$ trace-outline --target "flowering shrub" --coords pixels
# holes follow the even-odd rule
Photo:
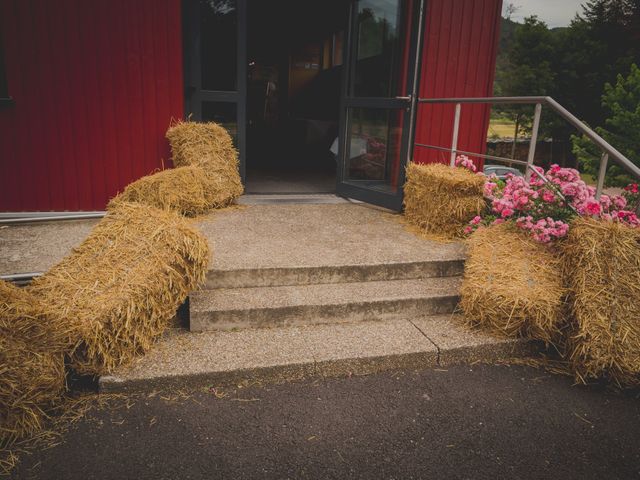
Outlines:
[[[622,196],[627,202],[629,210],[637,210],[640,206],[640,192],[639,187],[637,183],[633,183],[624,188],[624,191],[622,192]]]
[[[471,159],[465,155],[458,155],[455,161],[455,166],[468,169],[469,170],[474,173],[475,173],[477,172],[477,168]]]
[[[581,178],[577,170],[554,165],[546,172],[539,167],[535,167],[539,175],[533,174],[529,183],[522,177],[508,175],[506,182],[502,182],[494,176],[487,177],[484,193],[488,203],[488,210],[485,215],[475,217],[464,230],[469,234],[482,225],[498,224],[509,221],[513,222],[516,227],[526,231],[536,240],[542,243],[547,243],[566,236],[569,229],[569,221],[577,215],[588,215],[608,220],[621,222],[633,227],[640,227],[640,222],[635,213],[627,207],[634,195],[640,198],[637,185],[627,187],[623,196],[602,195],[598,201],[595,197],[595,188],[587,185]],[[543,174],[549,182],[542,179]]]

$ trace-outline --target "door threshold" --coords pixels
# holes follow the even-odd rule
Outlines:
[[[258,205],[281,204],[336,204],[353,203],[353,201],[340,197],[333,193],[312,193],[308,194],[294,193],[285,194],[281,193],[267,194],[262,193],[258,194],[246,194],[240,197],[237,203],[241,205]]]

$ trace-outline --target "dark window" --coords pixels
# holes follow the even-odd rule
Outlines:
[[[200,0],[201,44],[201,81],[203,90],[220,91],[233,91],[237,89],[237,35],[238,22],[236,0]]]

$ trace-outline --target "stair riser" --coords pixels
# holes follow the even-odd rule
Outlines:
[[[443,261],[402,263],[398,264],[364,265],[325,267],[286,268],[272,268],[233,270],[212,270],[208,272],[204,289],[260,287],[302,285],[336,283],[411,279],[458,276],[463,273],[464,265],[463,260],[445,260]]]
[[[192,310],[190,316],[190,330],[195,332],[206,331],[216,331],[251,328],[269,328],[274,327],[311,325],[333,323],[349,323],[370,320],[388,320],[405,318],[415,315],[433,315],[449,313],[453,312],[459,300],[457,295],[450,296],[374,301],[333,305],[312,305],[290,306],[278,308],[259,309],[228,311],[202,311]]]

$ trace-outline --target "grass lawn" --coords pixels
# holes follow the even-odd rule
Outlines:
[[[513,138],[515,131],[515,123],[507,119],[491,119],[489,124],[488,137],[490,138],[494,137],[503,138]]]

